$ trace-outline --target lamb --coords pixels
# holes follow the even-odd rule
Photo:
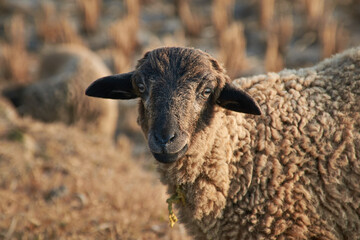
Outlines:
[[[189,48],[159,48],[145,54],[132,72],[103,77],[90,85],[86,91],[87,96],[117,99],[140,98],[138,121],[148,142],[149,148],[158,163],[161,181],[168,186],[168,193],[174,196],[181,190],[186,204],[177,204],[180,219],[194,239],[359,239],[360,233],[360,48],[354,48],[324,61],[313,67],[238,79],[231,81],[220,64],[206,52]]]
[[[4,95],[10,99],[17,108],[20,115],[25,116],[29,116],[47,122],[63,122],[70,125],[76,125],[87,130],[112,136],[115,132],[117,117],[117,105],[115,101],[111,100],[106,100],[98,101],[85,97],[83,93],[87,86],[91,83],[92,79],[111,74],[109,70],[98,56],[90,51],[86,47],[71,45],[63,45],[43,50],[40,59],[39,81],[29,85],[8,89],[4,91]]]

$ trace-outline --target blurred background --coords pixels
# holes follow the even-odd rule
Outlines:
[[[167,218],[166,189],[159,182],[154,161],[149,154],[137,123],[136,101],[122,101],[90,100],[84,96],[84,90],[91,82],[104,75],[126,72],[133,69],[137,60],[148,50],[163,46],[186,46],[198,48],[208,52],[221,61],[232,78],[276,71],[286,68],[297,68],[311,66],[323,59],[350,47],[360,45],[360,0],[117,0],[0,0],[0,123],[0,239],[190,239],[181,225],[170,228]]]

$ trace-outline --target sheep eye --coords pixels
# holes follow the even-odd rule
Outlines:
[[[142,83],[138,83],[137,86],[140,93],[144,93],[146,89],[144,84]]]
[[[210,88],[205,88],[203,92],[202,93],[203,96],[205,97],[209,97],[212,92],[212,89]]]

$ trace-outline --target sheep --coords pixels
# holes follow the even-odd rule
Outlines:
[[[179,200],[182,194],[186,203],[177,205],[181,222],[185,224],[188,232],[197,239],[359,239],[360,233],[360,48],[354,48],[324,61],[313,67],[231,80],[221,65],[212,57],[203,51],[190,48],[160,48],[146,53],[132,72],[107,76],[97,80],[88,87],[86,94],[93,97],[120,99],[140,98],[138,121],[147,140],[149,148],[157,162],[161,181],[168,186],[168,193]]]
[[[86,48],[81,46],[71,45],[60,45],[62,46],[52,47],[44,50],[40,57],[39,81],[26,86],[12,88],[4,90],[4,95],[10,99],[17,108],[20,115],[25,116],[29,116],[47,122],[52,122],[56,121],[79,126],[85,130],[111,135],[115,133],[117,117],[117,106],[116,101],[110,100],[106,100],[98,101],[85,97],[83,93],[87,86],[91,83],[93,78],[98,78],[111,73],[99,57]]]

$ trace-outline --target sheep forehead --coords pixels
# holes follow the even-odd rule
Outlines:
[[[166,85],[176,87],[195,85],[208,79],[213,81],[214,75],[214,71],[212,71],[211,63],[208,55],[198,50],[186,48],[161,48],[148,53],[145,56],[140,62],[138,69],[142,74],[144,78],[152,84],[165,86]]]

